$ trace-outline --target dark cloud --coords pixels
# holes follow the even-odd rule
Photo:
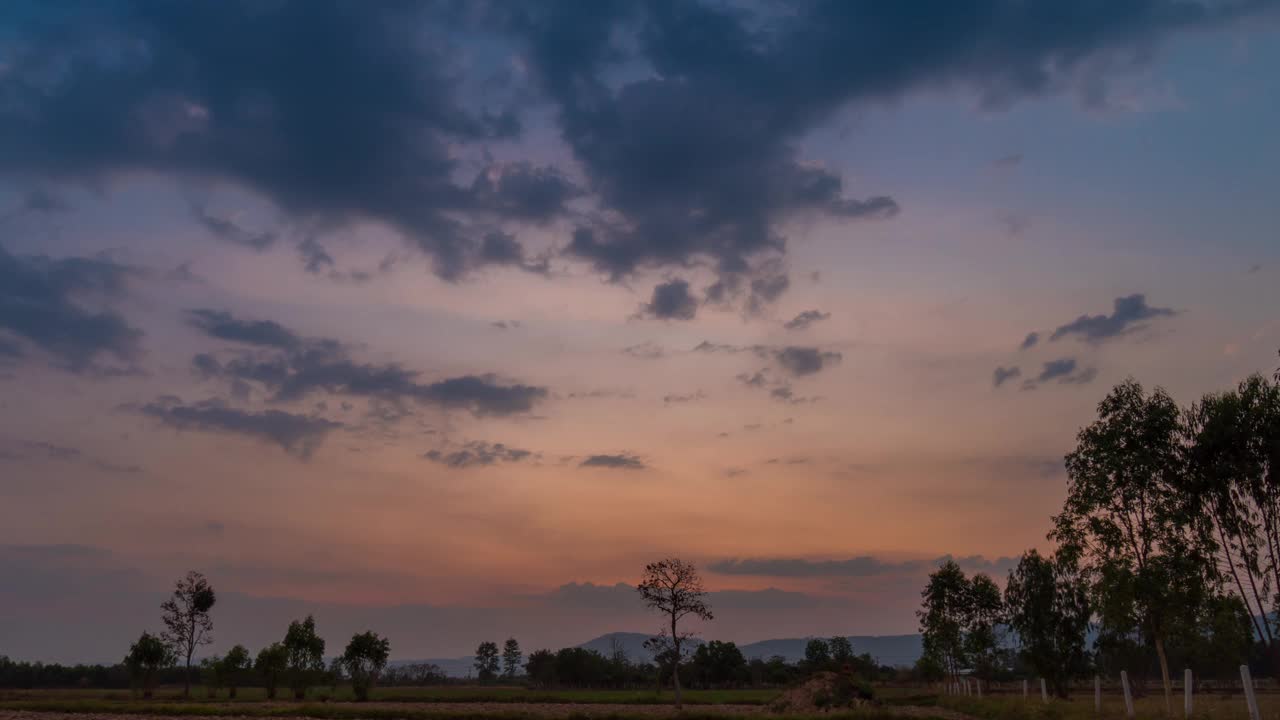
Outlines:
[[[33,344],[51,357],[55,366],[74,372],[119,372],[122,364],[130,372],[141,353],[142,331],[133,327],[119,314],[109,309],[96,309],[92,307],[124,296],[129,280],[138,274],[137,270],[101,258],[75,258],[53,259],[43,256],[14,256],[0,246],[0,331]],[[17,356],[21,351],[16,343],[0,334],[0,341],[10,350],[4,354]],[[112,364],[102,365],[104,359],[113,360]]]
[[[276,322],[263,320],[244,320],[236,318],[228,312],[209,309],[194,309],[186,311],[189,324],[213,338],[252,345],[278,348],[287,350],[298,347],[301,343],[300,338],[291,331]]]
[[[517,320],[499,320],[490,322],[490,326],[501,330],[516,329],[520,328],[522,325],[521,321]]]
[[[191,214],[195,220],[215,237],[222,241],[260,251],[267,249],[277,241],[277,234],[272,231],[266,231],[254,232],[246,229],[230,219],[211,214],[204,203],[192,202],[191,207]]]
[[[1052,381],[1065,384],[1085,384],[1092,381],[1096,377],[1097,371],[1094,367],[1080,368],[1075,358],[1058,358],[1044,363],[1042,370],[1035,378],[1024,383],[1024,387],[1029,389],[1040,383]]]
[[[665,356],[666,352],[662,346],[650,341],[641,343],[623,348],[621,352],[632,357],[650,360],[659,359]]]
[[[831,317],[830,313],[824,312],[815,309],[801,312],[791,320],[784,323],[784,328],[791,330],[804,330],[810,327],[814,323],[828,319]]]
[[[293,332],[273,322],[239,320],[227,313],[207,312],[201,315],[193,315],[198,326],[213,336],[271,347],[270,351],[245,351],[236,353],[224,361],[206,353],[194,356],[193,365],[202,376],[264,387],[276,402],[297,401],[317,392],[364,397],[394,403],[410,401],[453,409],[465,409],[478,416],[514,415],[528,412],[549,395],[547,388],[503,381],[493,374],[464,375],[432,382],[419,381],[420,373],[397,365],[360,363],[352,358],[348,347],[334,339],[301,339]]]
[[[641,314],[658,319],[669,320],[691,320],[695,317],[698,306],[698,300],[691,294],[688,282],[679,278],[668,282],[656,285],[653,289],[651,300],[641,307]]]
[[[1144,294],[1135,294],[1115,299],[1112,315],[1081,315],[1075,320],[1059,327],[1051,334],[1050,340],[1054,341],[1075,334],[1085,341],[1094,343],[1121,336],[1144,327],[1144,321],[1159,317],[1176,315],[1176,311],[1166,308],[1148,306]]]
[[[310,417],[277,410],[254,412],[236,409],[215,401],[186,404],[175,398],[163,398],[131,409],[178,430],[237,434],[276,444],[288,452],[302,459],[308,459],[330,431],[342,427],[342,424],[317,417]]]
[[[978,555],[962,557],[944,555],[933,560],[886,561],[872,556],[859,556],[838,560],[818,560],[790,557],[725,559],[708,565],[708,570],[717,574],[770,577],[866,577],[905,573],[921,573],[952,559],[967,571],[994,572],[1007,571],[1016,560],[1007,556],[991,559]]]
[[[481,466],[488,466],[500,463],[510,463],[535,458],[536,454],[531,451],[507,446],[501,443],[489,443],[481,441],[470,441],[459,449],[450,451],[432,450],[424,454],[424,458],[452,468],[459,469]]]
[[[618,454],[598,454],[589,456],[580,463],[579,467],[592,467],[616,469],[641,470],[647,467],[641,458],[635,455],[626,453]]]
[[[806,347],[788,346],[777,352],[775,358],[782,368],[797,377],[814,374],[821,371],[825,367],[838,363],[842,360],[842,356],[839,352],[823,351],[816,348]]]
[[[506,217],[537,222],[547,222],[562,214],[568,201],[582,194],[580,190],[557,169],[552,167],[538,167],[526,162],[493,165],[477,176],[472,186],[472,190],[478,203],[492,211]]]
[[[1020,350],[1026,350],[1035,346],[1039,341],[1040,337],[1039,333],[1034,331],[1027,334],[1027,335],[1022,342],[1019,347]]]
[[[82,5],[77,12],[36,4],[8,16],[14,41],[6,46],[6,71],[0,78],[0,150],[7,171],[24,176],[92,183],[107,177],[142,172],[233,184],[260,194],[294,220],[336,229],[351,222],[374,219],[400,231],[410,243],[434,257],[437,274],[454,279],[484,261],[477,255],[480,231],[490,218],[547,218],[564,189],[552,174],[520,165],[466,186],[452,180],[460,165],[453,148],[517,134],[520,125],[511,110],[477,107],[457,70],[457,49],[441,40],[440,11],[413,3],[370,6],[337,2],[280,2],[262,6],[201,2],[178,5],[142,1]],[[270,235],[245,233],[208,214],[198,219],[221,237],[254,247],[269,244]]]
[[[993,386],[998,388],[1006,382],[1021,376],[1021,370],[1017,367],[997,367],[993,373]]]

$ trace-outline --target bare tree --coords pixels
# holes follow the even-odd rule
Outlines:
[[[714,617],[706,601],[707,592],[703,588],[702,581],[694,565],[677,558],[669,558],[648,564],[645,568],[643,577],[637,589],[646,605],[669,618],[669,628],[664,626],[659,635],[646,644],[657,651],[667,650],[670,658],[677,710],[683,706],[679,673],[679,665],[683,655],[685,641],[694,636],[693,632],[679,630],[678,624],[681,619],[691,615],[701,620],[710,620]]]
[[[173,650],[174,654],[185,659],[184,676],[184,697],[190,697],[190,670],[192,657],[197,647],[211,643],[212,622],[209,613],[216,600],[214,590],[202,573],[191,571],[182,579],[177,581],[172,597],[162,604],[163,620],[167,630],[161,635]]]

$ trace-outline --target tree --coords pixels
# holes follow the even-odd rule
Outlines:
[[[673,680],[675,692],[676,708],[682,709],[682,696],[679,673],[679,665],[683,656],[684,644],[695,633],[679,630],[678,621],[690,616],[703,620],[713,620],[713,615],[706,601],[706,592],[695,566],[677,558],[668,558],[646,565],[642,579],[637,588],[646,606],[665,615],[669,622],[652,641],[655,647],[665,647],[671,651]]]
[[[222,687],[224,679],[222,660],[219,656],[214,655],[201,660],[199,664],[200,677],[206,689],[207,697],[216,698],[218,690]]]
[[[520,668],[523,659],[523,655],[518,642],[515,638],[508,638],[505,643],[502,653],[503,674],[506,679],[511,680],[515,678]]]
[[[254,664],[254,669],[263,679],[268,699],[275,699],[280,675],[287,671],[289,662],[289,651],[280,643],[274,643],[261,649]]]
[[[316,634],[314,616],[308,615],[303,622],[291,621],[282,644],[287,654],[287,667],[290,686],[294,693],[295,699],[303,699],[306,691],[316,677],[325,670],[324,655],[325,641]]]
[[[1001,664],[1002,639],[999,632],[1003,618],[1004,603],[999,588],[988,575],[978,573],[969,580],[964,600],[963,614],[965,625],[965,654],[969,659],[975,677],[988,681],[993,679]]]
[[[1092,612],[1088,598],[1088,586],[1069,558],[1052,556],[1046,559],[1033,549],[1023,554],[1018,564],[1009,574],[1005,594],[1009,624],[1018,636],[1021,658],[1045,680],[1057,697],[1067,698],[1070,680],[1087,670],[1086,636]]]
[[[827,645],[830,651],[832,662],[838,667],[842,668],[853,661],[854,657],[854,651],[851,643],[848,637],[842,636],[834,636],[827,641]]]
[[[141,685],[144,698],[150,698],[154,689],[156,673],[162,668],[170,666],[174,660],[170,646],[159,637],[143,632],[139,639],[131,645],[130,649],[124,660],[135,686]]]
[[[500,666],[499,652],[496,643],[489,641],[484,641],[478,646],[475,655],[474,666],[477,672],[478,679],[482,682],[488,682],[493,680],[497,677]]]
[[[163,637],[178,656],[185,658],[184,675],[184,697],[190,697],[190,672],[192,657],[197,647],[211,643],[212,622],[209,612],[216,602],[216,594],[203,574],[191,570],[184,578],[177,581],[172,597],[162,604],[162,618],[166,628]]]
[[[545,649],[535,651],[529,655],[525,665],[526,674],[530,681],[541,687],[548,687],[553,686],[557,683],[556,670],[556,655],[550,651]]]
[[[370,631],[354,635],[346,647],[341,659],[341,666],[351,679],[357,701],[367,701],[370,689],[375,685],[379,675],[385,667],[389,657],[390,641]]]
[[[810,672],[815,672],[827,669],[831,662],[831,656],[830,649],[826,641],[820,638],[811,638],[807,643],[805,649],[805,664]]]
[[[916,613],[919,619],[924,654],[937,660],[950,682],[958,682],[960,670],[968,664],[964,636],[968,587],[968,581],[958,564],[949,559],[930,575],[928,582],[922,593],[923,607]]]
[[[1139,383],[1131,379],[1115,387],[1098,406],[1098,420],[1079,432],[1077,447],[1065,460],[1070,484],[1062,513],[1055,517],[1050,538],[1059,542],[1059,552],[1083,561],[1082,568],[1093,577],[1104,633],[1121,636],[1132,631],[1115,623],[1122,618],[1143,640],[1154,645],[1162,677],[1167,712],[1172,713],[1172,690],[1165,641],[1176,615],[1194,606],[1197,590],[1210,584],[1204,571],[1208,566],[1185,531],[1192,525],[1179,498],[1179,409],[1170,396],[1159,387],[1148,395]]]
[[[695,674],[706,686],[721,687],[739,684],[747,678],[747,661],[735,643],[713,640],[699,646],[693,654],[692,664],[695,669]]]
[[[252,661],[248,650],[242,645],[237,644],[230,649],[222,660],[223,680],[228,689],[229,698],[236,699],[238,686],[244,679],[244,675],[251,669]]]
[[[1277,625],[1277,593],[1280,589],[1280,385],[1254,374],[1229,392],[1206,395],[1184,413],[1183,437],[1187,482],[1182,485],[1183,497],[1201,531],[1200,538],[1216,561],[1213,567],[1228,590],[1239,600],[1273,671],[1280,671],[1280,629]]]

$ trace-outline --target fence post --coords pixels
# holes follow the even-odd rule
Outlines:
[[[1048,703],[1049,699],[1048,695],[1047,690],[1046,680],[1042,677],[1040,680],[1040,685],[1042,700],[1043,703]]]
[[[1247,665],[1243,664],[1240,667],[1240,671],[1242,683],[1246,697],[1248,709],[1251,720],[1260,720],[1260,716],[1253,685],[1249,669]]]
[[[1028,680],[1023,678],[1022,683],[1022,693],[1024,700],[1028,698],[1029,693],[1028,686]]]
[[[1095,712],[1100,714],[1102,710],[1101,681],[1099,674],[1094,676],[1094,688]]]
[[[975,684],[977,698],[982,699],[982,687],[980,679],[975,679]]]
[[[1128,678],[1127,671],[1121,670],[1121,681],[1123,690],[1123,694],[1126,708],[1126,713],[1128,717],[1134,717],[1134,709],[1132,697]]]
[[[1193,711],[1193,674],[1191,669],[1184,669],[1184,717],[1190,718]]]

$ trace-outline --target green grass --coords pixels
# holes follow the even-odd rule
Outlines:
[[[371,701],[428,703],[441,702],[626,704],[630,705],[671,704],[675,698],[670,690],[659,693],[652,690],[604,690],[584,689],[538,690],[512,686],[445,686],[441,687],[397,687],[375,688],[371,696]],[[30,701],[53,700],[61,701],[90,700],[121,702],[133,701],[132,694],[125,690],[65,689],[0,691],[0,700],[17,700]],[[778,689],[734,689],[730,690],[685,690],[684,702],[694,705],[765,705],[779,694]],[[217,699],[208,698],[204,687],[192,687],[191,700],[182,700],[180,688],[166,687],[156,690],[154,701],[176,701],[191,705],[260,702],[267,700],[264,688],[239,688],[236,701],[228,700],[226,690],[219,691]],[[332,688],[311,688],[306,699],[313,702],[354,700],[351,688],[345,685],[334,692]],[[286,688],[279,688],[276,700],[292,701],[292,693]]]
[[[1095,711],[1092,692],[1084,691],[1067,700],[1052,700],[1048,703],[1042,702],[1036,693],[1026,700],[1019,695],[982,698],[949,696],[938,697],[938,705],[959,711],[983,720],[1127,720],[1123,698],[1119,694],[1104,693],[1101,714]],[[1193,706],[1193,720],[1249,720],[1245,697],[1238,692],[1232,695],[1203,693],[1195,696]],[[1135,715],[1138,720],[1167,720],[1163,696],[1158,692],[1135,700]],[[1280,720],[1280,697],[1261,693],[1258,697],[1259,707],[1263,720]],[[1183,696],[1179,690],[1173,697],[1173,718],[1183,718]]]

